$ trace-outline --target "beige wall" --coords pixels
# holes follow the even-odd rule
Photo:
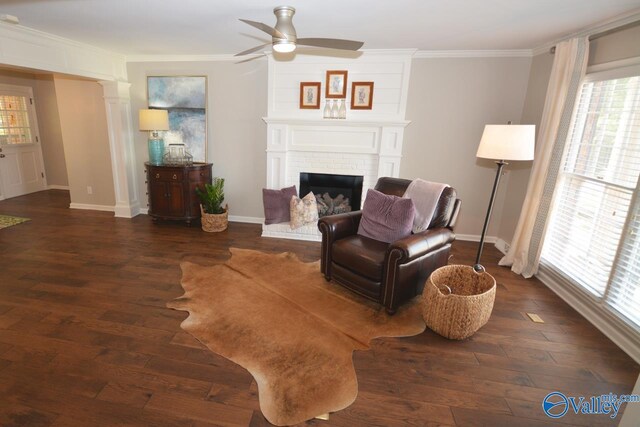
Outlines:
[[[455,233],[480,236],[496,170],[495,164],[491,161],[477,159],[475,155],[485,124],[501,124],[511,120],[515,123],[520,123],[530,70],[531,58],[448,58],[444,59],[413,59],[407,109],[407,119],[413,121],[406,129],[400,175],[405,178],[418,178],[447,183],[456,188],[462,201],[462,209]],[[509,179],[508,174],[503,178],[487,236],[496,236],[502,217],[503,205],[513,203],[511,199],[505,200],[504,195]]]
[[[590,45],[589,60],[588,65],[600,64],[613,61],[635,57],[640,57],[640,23],[637,23],[636,25],[626,29],[606,35],[591,41]]]
[[[267,113],[267,61],[263,59],[238,64],[231,62],[178,62],[128,63],[128,75],[131,85],[131,99],[134,122],[134,129],[138,128],[137,115],[138,109],[147,108],[146,76],[193,75],[207,75],[207,97],[208,161],[213,163],[213,175],[225,178],[225,193],[231,215],[262,218],[263,214],[261,189],[266,186],[266,126],[262,119]],[[147,133],[134,130],[134,135],[139,189],[141,196],[141,206],[146,207],[145,195],[146,191],[143,163],[148,160],[147,141]]]
[[[37,75],[11,70],[0,70],[0,84],[7,84],[31,87],[33,90],[44,164],[48,185],[68,186],[68,183],[64,155],[60,133],[60,125],[57,110],[56,99],[51,76]]]
[[[509,243],[511,242],[520,214],[526,193],[532,162],[513,162],[509,167],[509,179],[505,184],[508,203],[504,205],[498,230],[497,237]],[[536,124],[536,136],[538,133],[554,56],[549,52],[533,57],[522,116],[522,123]]]
[[[72,203],[114,207],[115,201],[105,106],[102,88],[98,82],[54,76],[54,83],[60,120]],[[92,186],[93,194],[88,194],[86,186]]]
[[[37,75],[35,82],[35,88],[36,108],[42,143],[42,148],[48,185],[69,186],[59,113],[53,77],[49,75]]]

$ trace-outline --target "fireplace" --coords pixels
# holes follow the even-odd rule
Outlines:
[[[321,216],[360,210],[363,185],[363,176],[357,175],[347,175],[320,173],[300,172],[300,198],[311,192],[315,195],[318,202],[319,214]]]

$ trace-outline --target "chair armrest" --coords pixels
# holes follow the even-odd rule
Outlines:
[[[335,241],[357,233],[362,214],[361,210],[347,213],[328,216],[319,219],[318,224],[318,228],[322,234],[321,257],[321,271],[327,280],[331,280],[331,274],[332,246]]]
[[[332,241],[338,240],[350,235],[356,234],[359,226],[360,220],[362,215],[362,211],[355,211],[346,213],[327,216],[319,219],[318,224],[318,228],[323,235],[323,239],[328,238]]]
[[[455,240],[455,234],[449,229],[445,227],[430,229],[419,233],[413,234],[405,238],[393,242],[388,248],[387,253],[391,253],[391,251],[399,251],[401,255],[401,262],[406,262],[424,255],[430,252],[438,249]]]

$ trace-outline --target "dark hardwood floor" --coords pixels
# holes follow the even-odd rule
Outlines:
[[[131,220],[114,218],[110,213],[68,209],[68,192],[52,190],[0,202],[0,214],[30,217],[32,221],[0,231],[0,426],[201,426],[268,426],[259,410],[255,383],[244,369],[208,351],[178,326],[187,313],[165,309],[165,303],[181,294],[179,262],[184,260],[213,265],[227,259],[229,246],[276,252],[292,251],[309,261],[319,259],[319,243],[260,238],[259,225],[232,223],[226,233],[208,234],[180,223],[160,222],[156,225],[144,214]],[[500,253],[488,246],[483,263],[499,282],[496,303],[490,322],[470,339],[462,342],[449,341],[429,331],[415,337],[374,340],[371,350],[353,354],[359,382],[359,396],[352,406],[331,416],[329,421],[312,420],[306,424],[319,426],[482,425],[486,426],[615,425],[620,421],[603,416],[571,415],[552,421],[541,411],[542,398],[551,391],[561,391],[573,396],[630,393],[640,367],[597,330],[537,280],[525,280],[496,265]],[[473,243],[455,242],[453,262],[471,264],[476,247]],[[547,323],[535,324],[524,313],[537,312]]]

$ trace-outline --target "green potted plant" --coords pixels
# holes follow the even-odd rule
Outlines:
[[[213,177],[212,184],[205,184],[204,189],[196,188],[196,193],[201,201],[200,207],[202,216],[201,217],[202,229],[207,232],[218,232],[226,230],[228,225],[228,204],[223,209],[222,204],[224,200],[224,178]]]

